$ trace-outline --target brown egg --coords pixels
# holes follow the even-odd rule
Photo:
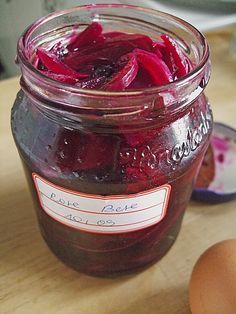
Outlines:
[[[192,314],[236,314],[236,239],[232,239],[230,240],[226,240],[216,244],[211,247],[206,251],[201,256],[194,267],[191,277],[189,288],[189,301]]]

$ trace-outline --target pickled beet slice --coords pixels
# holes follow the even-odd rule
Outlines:
[[[68,76],[72,76],[74,78],[84,78],[88,76],[87,74],[79,73],[73,70],[64,64],[59,60],[55,54],[49,52],[44,49],[40,48],[38,48],[37,51],[37,55],[40,60],[47,69],[55,73],[64,75]]]
[[[172,81],[173,81],[172,75],[169,69],[162,59],[158,58],[156,54],[141,50],[142,49],[135,49],[134,52],[141,67],[143,67],[150,75],[152,79],[155,84],[160,85],[168,83]]]
[[[150,37],[140,34],[127,34],[123,33],[123,34],[115,36],[110,36],[107,38],[106,39],[104,43],[119,42],[128,42],[133,44],[134,45],[134,49],[135,47],[148,51],[152,51],[153,49],[153,42]]]
[[[78,34],[78,35],[73,37],[73,39],[68,46],[68,48],[70,51],[75,49],[77,48],[79,49],[85,46],[88,46],[97,42],[98,38],[102,39],[104,38],[100,38],[102,33],[102,28],[101,24],[97,22],[93,22],[83,31]]]
[[[132,147],[137,147],[142,145],[146,142],[151,141],[149,140],[153,139],[157,132],[157,130],[153,129],[151,130],[144,131],[128,134],[124,134],[126,140],[128,144]]]
[[[170,37],[162,33],[161,37],[164,43],[166,48],[164,53],[162,53],[165,59],[165,60],[169,67],[171,72],[174,74],[176,74],[177,78],[183,77],[185,75],[189,72],[189,64],[188,59],[184,54],[181,49],[175,41]]]
[[[131,34],[127,34],[129,35],[118,36],[111,38],[107,38],[104,43],[93,46],[91,46],[81,50],[69,53],[65,58],[64,62],[70,67],[76,70],[81,69],[84,64],[96,62],[98,60],[107,60],[111,62],[117,61],[121,56],[131,52],[136,48],[144,49],[145,50],[152,51],[152,40],[148,37],[143,35]]]
[[[163,58],[163,57],[165,53],[165,46],[163,42],[157,42],[154,44],[153,51],[159,58]]]
[[[114,31],[112,32],[107,32],[103,34],[104,38],[112,38],[117,37],[124,34],[123,32]]]
[[[138,148],[121,148],[119,156],[119,163],[122,169],[123,177],[123,181],[127,183],[127,192],[134,193],[140,190],[145,189],[151,188],[153,183],[155,185],[162,185],[165,181],[165,176],[160,169],[158,162],[155,155],[151,152],[150,146],[143,145]]]
[[[104,46],[98,47],[97,46],[97,51],[93,47],[91,50],[91,47],[86,50],[81,51],[83,52],[78,51],[70,53],[69,55],[65,57],[64,61],[67,66],[75,70],[81,70],[87,64],[92,64],[100,62],[110,62],[115,61],[121,57],[122,55],[130,52],[133,50],[133,46],[127,42],[122,45],[120,43],[116,44],[108,44]]]
[[[124,66],[116,73],[112,76],[111,80],[103,87],[103,89],[111,91],[113,91],[117,90],[117,91],[126,89],[132,82],[135,78],[138,72],[138,65],[136,60],[136,56],[133,54],[129,54],[127,55],[122,57],[121,63],[124,59],[128,60]]]
[[[155,85],[152,80],[148,72],[143,68],[139,66],[138,68],[138,72],[136,77],[134,81],[129,85],[127,89],[129,90],[132,89],[141,89],[145,88],[154,87]]]
[[[103,136],[91,133],[92,134],[84,134],[80,133],[72,132],[68,130],[64,130],[60,135],[56,157],[58,167],[63,171],[80,171],[96,169],[101,169],[113,166],[113,162],[115,147],[115,142],[111,136]]]

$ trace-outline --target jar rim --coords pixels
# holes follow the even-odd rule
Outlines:
[[[94,4],[88,5],[78,6],[67,9],[56,11],[39,19],[28,27],[19,38],[17,45],[17,55],[18,59],[27,69],[30,73],[53,86],[71,93],[77,94],[81,96],[111,98],[115,97],[140,96],[151,94],[158,94],[167,90],[184,86],[187,84],[190,79],[194,79],[203,69],[209,58],[209,47],[203,34],[199,30],[189,23],[176,16],[160,11],[139,6],[122,4]],[[97,8],[111,8],[130,9],[135,10],[165,18],[167,18],[183,26],[188,30],[190,30],[192,34],[199,37],[203,48],[203,53],[201,58],[197,65],[188,73],[184,76],[173,81],[159,86],[121,91],[107,91],[95,89],[86,89],[80,88],[72,84],[58,81],[46,76],[40,71],[35,68],[28,60],[24,52],[26,40],[35,29],[43,23],[47,22],[54,18],[64,14],[68,14],[72,12],[87,9],[94,9]]]

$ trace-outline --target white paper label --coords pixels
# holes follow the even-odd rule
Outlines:
[[[66,189],[51,183],[33,172],[33,177],[41,206],[48,215],[59,222],[68,226],[85,231],[97,233],[118,233],[129,232],[145,228],[159,222],[164,218],[167,208],[171,187],[167,184],[157,188],[139,193],[126,195],[116,195],[102,196],[82,193]]]

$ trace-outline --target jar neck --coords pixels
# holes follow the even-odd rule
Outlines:
[[[203,91],[208,82],[210,75],[209,50],[205,39],[195,28],[183,21],[167,14],[147,9],[123,5],[96,5],[90,6],[78,7],[52,14],[36,22],[23,34],[18,43],[18,61],[22,72],[21,85],[25,93],[43,110],[47,110],[58,115],[67,115],[71,116],[82,115],[89,118],[110,121],[128,121],[132,122],[139,121],[138,117],[150,121],[172,115],[185,110]],[[116,30],[121,30],[122,25],[120,20],[126,24],[130,30],[134,32],[142,26],[142,33],[148,33],[152,38],[164,32],[176,38],[184,48],[195,67],[188,75],[171,83],[161,86],[139,90],[119,92],[105,92],[97,90],[83,90],[71,85],[55,81],[45,76],[39,71],[35,69],[29,61],[32,54],[44,41],[49,42],[60,37],[63,28],[70,32],[74,26],[73,21],[83,20],[84,24],[89,24],[96,18],[106,26],[108,22]]]

